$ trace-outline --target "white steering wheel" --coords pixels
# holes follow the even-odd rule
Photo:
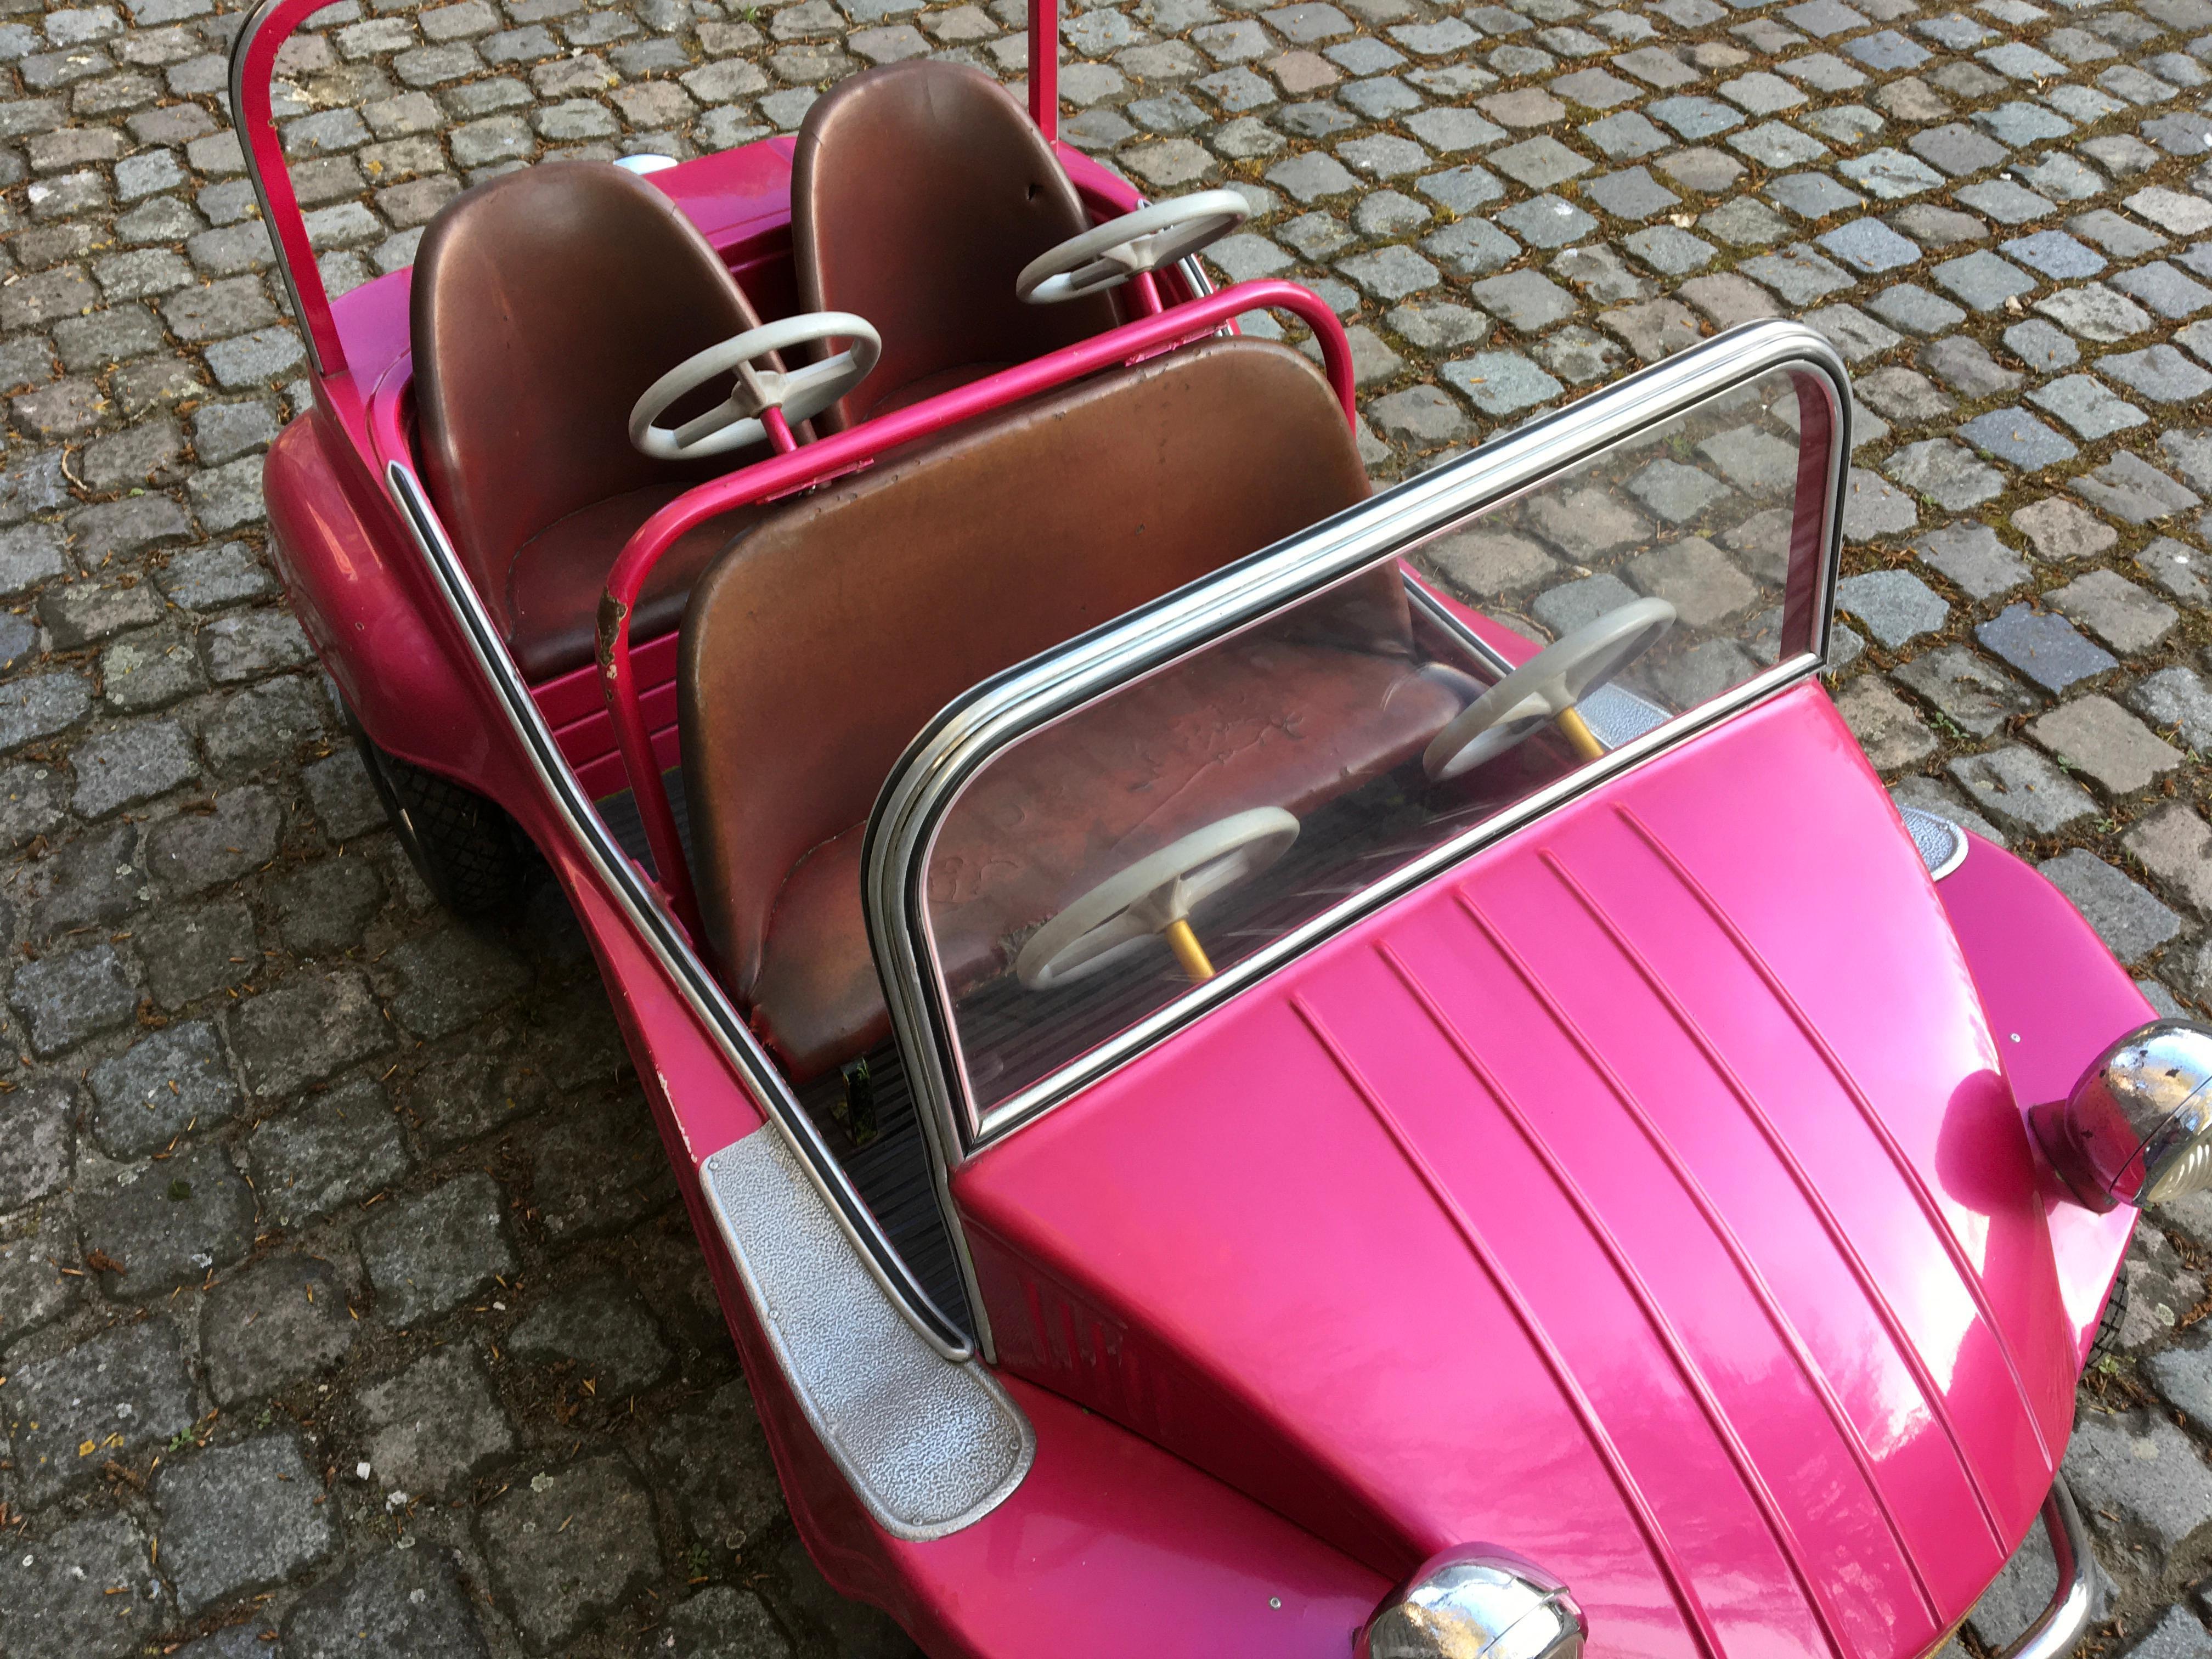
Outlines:
[[[628,431],[634,447],[655,459],[689,460],[716,455],[762,441],[767,434],[761,416],[769,408],[780,408],[787,422],[793,426],[830,406],[870,373],[881,355],[881,340],[872,325],[854,313],[814,312],[784,319],[740,334],[692,356],[655,381],[633,405]],[[663,412],[696,388],[724,373],[736,376],[731,395],[723,403],[672,429],[654,424]],[[842,337],[850,342],[846,351],[787,372],[752,367],[756,360],[801,345]]]
[[[1488,689],[1433,738],[1422,755],[1425,771],[1432,781],[1446,781],[1512,749],[1547,721],[1556,721],[1584,759],[1595,759],[1607,751],[1575,709],[1586,693],[1608,682],[1667,633],[1677,617],[1674,606],[1660,598],[1644,598],[1612,611],[1556,641]]]
[[[1029,304],[1058,303],[1120,285],[1139,273],[1170,265],[1219,239],[1248,218],[1252,209],[1244,198],[1234,190],[1217,189],[1153,204],[1063,242],[1025,265],[1017,279],[1017,297]]]
[[[1066,907],[1031,937],[1018,957],[1015,970],[1025,988],[1042,991],[1084,979],[1135,951],[1153,935],[1164,935],[1187,973],[1196,981],[1212,977],[1213,969],[1188,923],[1193,911],[1206,902],[1269,867],[1297,840],[1298,819],[1280,808],[1267,807],[1235,814],[1187,835],[1104,881]]]

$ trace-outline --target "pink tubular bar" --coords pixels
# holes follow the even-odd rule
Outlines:
[[[1057,141],[1057,82],[1058,0],[1029,0],[1028,106],[1033,121],[1048,143]]]
[[[249,15],[244,27],[252,32],[246,54],[234,64],[230,91],[235,129],[253,155],[252,177],[269,233],[278,246],[278,270],[294,301],[295,313],[307,335],[319,378],[336,374],[346,366],[344,353],[272,116],[272,83],[276,58],[300,21],[320,8],[325,0],[264,0]]]
[[[870,463],[890,450],[1103,370],[1155,356],[1210,334],[1238,314],[1265,308],[1287,311],[1311,328],[1322,349],[1324,370],[1350,425],[1358,426],[1349,345],[1341,324],[1325,301],[1310,290],[1279,280],[1245,283],[1128,323],[1116,329],[699,485],[656,512],[628,541],[612,568],[599,615],[598,659],[610,712],[663,892],[675,916],[703,951],[704,942],[685,860],[632,670],[629,619],[646,579],[665,550],[694,526],[732,509],[786,495]]]

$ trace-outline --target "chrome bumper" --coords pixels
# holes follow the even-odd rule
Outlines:
[[[2057,1588],[2050,1603],[2024,1632],[2002,1650],[1997,1659],[2064,1659],[2101,1615],[2104,1602],[2103,1583],[2092,1553],[2089,1539],[2075,1502],[2063,1476],[2056,1476],[2041,1511],[2057,1571]]]

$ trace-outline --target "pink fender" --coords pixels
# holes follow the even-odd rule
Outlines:
[[[1984,1018],[1984,990],[1890,801],[1823,690],[1809,683],[1752,709],[1493,846],[1333,939],[976,1158],[955,1176],[1002,1361],[1246,1490],[1386,1577],[1455,1544],[1504,1545],[1562,1575],[1591,1618],[1595,1655],[1904,1655],[1927,1649],[1972,1604],[2038,1515],[2068,1437],[2083,1320],[2116,1265],[2124,1235],[2060,1216]],[[2140,1018],[2118,993],[2075,1013],[2058,1048],[2094,1048]],[[2079,945],[2084,931],[2046,907],[2023,913],[2013,953]]]
[[[2155,1012],[2074,905],[2032,866],[1981,837],[1969,836],[1969,852],[1961,866],[1937,885],[1973,975],[2014,1102],[2021,1109],[2064,1097],[2082,1072],[2116,1037],[2155,1017]],[[2073,1326],[2077,1364],[2085,1362],[2137,1214],[2125,1206],[2101,1216],[2071,1200],[2046,1166],[2045,1196],[2062,1293]]]

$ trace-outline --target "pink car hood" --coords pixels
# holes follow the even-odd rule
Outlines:
[[[2070,1425],[2076,1334],[2060,1296],[2040,1176],[1954,933],[1893,808],[1823,693],[1809,684],[1750,713],[1480,854],[1323,947],[976,1160],[957,1180],[1002,1364],[1149,1435],[1391,1577],[1454,1543],[1501,1544],[1562,1573],[1589,1614],[1597,1654],[1893,1654],[1920,1652],[1968,1608],[2035,1516]]]

